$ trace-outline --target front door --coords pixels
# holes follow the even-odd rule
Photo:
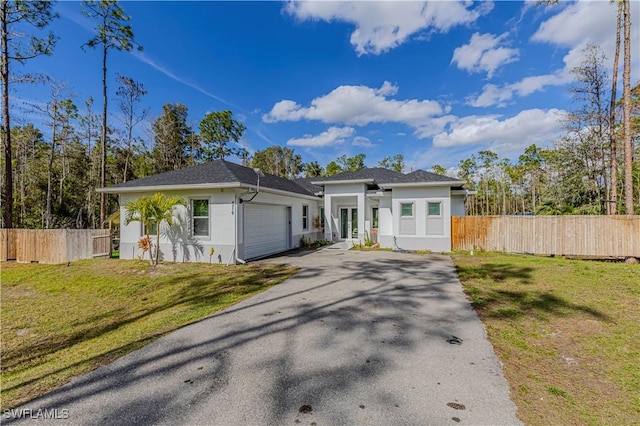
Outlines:
[[[357,208],[353,207],[349,208],[345,207],[340,209],[340,221],[341,239],[358,239],[358,213]]]

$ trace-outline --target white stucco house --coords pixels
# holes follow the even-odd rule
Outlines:
[[[361,242],[368,238],[377,240],[381,246],[414,250],[451,251],[451,215],[463,216],[466,193],[462,181],[420,170],[405,174],[381,168],[369,168],[354,172],[345,172],[329,177],[288,180],[223,160],[216,160],[199,165],[155,175],[97,190],[118,195],[121,212],[120,258],[133,259],[142,254],[137,243],[144,234],[140,222],[125,223],[125,204],[131,200],[159,192],[184,198],[188,205],[176,207],[174,225],[161,230],[160,247],[162,259],[173,261],[209,261],[210,247],[215,249],[213,261],[217,263],[240,262],[259,258],[298,247],[302,237],[310,241],[319,239]]]

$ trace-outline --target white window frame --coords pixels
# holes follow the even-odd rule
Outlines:
[[[379,229],[380,214],[380,210],[379,206],[375,206],[371,207],[371,225],[372,229]],[[376,218],[373,211],[377,211],[377,216]],[[374,226],[374,221],[377,221],[376,225],[378,226]]]
[[[141,224],[140,228],[141,232],[141,237],[146,237],[145,228],[145,227],[144,223],[140,222]],[[154,238],[156,237],[156,233],[154,232],[150,232],[149,235],[150,238]]]
[[[211,206],[209,197],[194,197],[189,199],[189,205],[190,233],[192,237],[202,239],[211,239]],[[196,235],[194,223],[195,219],[204,219],[205,217],[207,220],[207,235]],[[194,216],[194,201],[206,201],[207,205],[207,216]]]
[[[400,202],[400,218],[408,219],[409,218],[414,218],[415,216],[415,203],[413,202]],[[410,205],[411,207],[411,215],[403,215],[403,206],[405,205]]]
[[[305,231],[309,230],[309,205],[307,204],[303,204],[302,207],[302,229]]]
[[[442,201],[427,201],[426,204],[426,216],[436,218],[442,217],[443,204]],[[430,214],[429,211],[429,205],[431,204],[435,204],[439,205],[439,214],[435,215]]]

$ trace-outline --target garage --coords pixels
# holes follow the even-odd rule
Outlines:
[[[255,204],[244,204],[244,259],[253,259],[285,251],[290,248],[289,241],[289,228],[288,207],[282,206]]]

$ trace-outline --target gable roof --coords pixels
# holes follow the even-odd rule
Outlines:
[[[174,187],[204,186],[208,185],[231,186],[235,184],[249,186],[257,186],[258,176],[253,169],[223,160],[214,160],[209,162],[177,170],[170,171],[134,180],[100,189],[104,191],[113,193],[124,192],[131,192],[137,189],[146,190],[150,188]],[[264,172],[264,176],[260,176],[260,187],[310,196],[315,195],[293,181],[270,174]]]

